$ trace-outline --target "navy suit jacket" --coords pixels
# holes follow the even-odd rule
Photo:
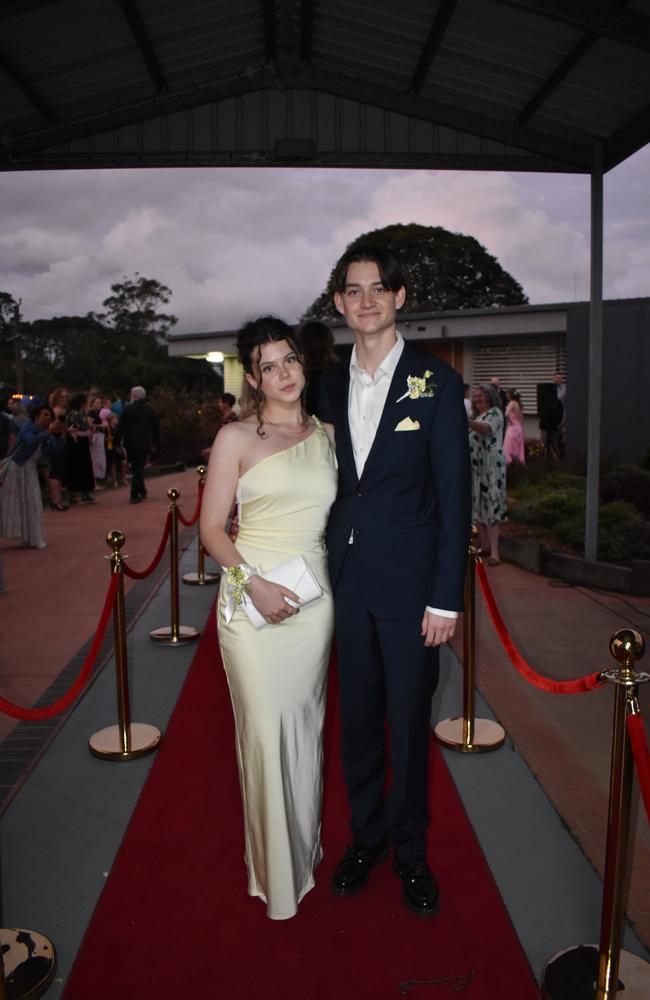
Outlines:
[[[463,401],[463,382],[455,369],[407,342],[394,373],[374,442],[359,479],[356,470],[348,422],[349,362],[336,363],[323,372],[321,395],[321,419],[334,423],[339,471],[338,495],[331,510],[327,531],[330,577],[334,588],[348,549],[350,534],[354,531],[355,568],[362,601],[377,618],[391,619],[420,617],[426,606],[461,611],[471,516],[471,490],[467,419]],[[397,401],[407,390],[407,376],[421,376],[429,369],[436,387],[432,396]],[[419,423],[418,430],[396,431],[396,427],[406,416]]]

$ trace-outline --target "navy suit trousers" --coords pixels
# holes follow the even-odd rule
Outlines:
[[[428,768],[431,704],[438,678],[438,648],[425,648],[420,629],[424,609],[414,609],[414,618],[399,620],[380,620],[369,613],[359,590],[355,568],[355,545],[350,545],[335,589],[337,646],[342,730],[341,745],[343,766],[351,812],[352,837],[356,844],[372,848],[387,839],[400,860],[406,862],[425,858],[428,820]]]

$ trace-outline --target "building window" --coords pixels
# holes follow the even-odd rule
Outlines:
[[[557,337],[539,338],[496,339],[488,342],[481,340],[472,342],[470,351],[471,361],[470,368],[472,385],[489,382],[491,377],[498,375],[502,389],[515,388],[521,393],[523,408],[527,415],[537,414],[536,387],[538,383],[551,382],[557,372],[566,373],[566,337]]]

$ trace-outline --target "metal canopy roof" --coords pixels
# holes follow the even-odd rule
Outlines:
[[[0,0],[0,167],[4,169],[160,165],[366,166],[590,172],[597,147],[607,170],[650,141],[650,0],[400,0],[74,0]]]

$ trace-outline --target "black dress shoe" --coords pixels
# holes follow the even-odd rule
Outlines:
[[[437,912],[439,905],[439,891],[436,881],[431,873],[426,861],[402,862],[395,856],[393,862],[393,870],[402,881],[404,902],[409,909],[421,916],[431,916]]]
[[[331,888],[338,896],[345,896],[353,894],[359,891],[364,887],[368,880],[371,868],[385,860],[387,856],[387,847],[383,843],[373,848],[368,848],[353,844],[348,846],[343,857],[336,868],[331,881]]]

